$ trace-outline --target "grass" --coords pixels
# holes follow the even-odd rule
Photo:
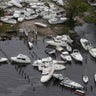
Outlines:
[[[17,30],[18,28],[18,24],[14,25],[10,25],[10,24],[3,23],[2,27],[0,28],[0,32],[3,33],[8,31],[9,30]]]
[[[86,16],[83,18],[85,22],[89,23],[93,23],[96,22],[96,17],[94,16]]]

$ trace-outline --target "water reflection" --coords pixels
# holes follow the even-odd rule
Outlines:
[[[25,72],[24,68],[28,65],[22,65],[24,66],[20,65],[15,65],[17,64],[13,65],[15,68],[15,69],[18,73],[20,75],[30,84],[30,80],[31,82],[29,75]]]
[[[3,94],[4,92],[0,91],[1,94],[0,94],[0,96],[75,96],[73,92],[74,90],[71,90],[71,89],[65,87],[63,87],[59,85],[59,82],[55,80],[53,78],[48,83],[45,84],[43,84],[40,82],[41,72],[39,72],[37,70],[35,70],[35,67],[32,67],[32,65],[30,64],[23,66],[17,64],[13,64],[14,63],[10,64],[10,61],[6,62],[9,63],[3,66],[0,66],[0,70],[2,70],[0,71],[0,77],[2,77],[0,78],[1,80],[0,80],[0,85],[2,85],[0,86],[1,90],[4,89],[4,91],[6,91],[6,93],[7,93],[7,91],[5,89],[8,88],[9,91],[8,92],[10,92],[11,91],[11,93],[8,93],[8,94]],[[96,60],[89,55],[90,54],[81,47],[81,45],[79,45],[78,47],[76,43],[74,43],[74,45],[72,47],[73,49],[76,48],[79,49],[84,58],[84,59],[83,63],[79,63],[79,62],[77,62],[74,60],[72,61],[72,63],[70,64],[68,63],[68,64],[66,64],[66,68],[67,68],[67,70],[62,70],[62,71],[57,72],[59,73],[60,72],[60,73],[69,77],[73,80],[81,83],[80,84],[82,84],[83,86],[85,86],[85,89],[87,91],[88,96],[90,95],[90,96],[95,96],[96,95],[96,85],[95,85],[96,83],[94,83],[94,79],[93,77],[95,72],[96,73]],[[26,54],[31,57],[32,60],[32,62],[37,59],[40,59],[45,57],[50,56],[45,53],[45,50],[47,45],[45,42],[45,40],[44,41],[42,37],[39,37],[37,39],[38,39],[37,42],[34,42],[34,46],[33,46],[33,49],[31,50],[28,49],[28,46],[26,45],[26,43],[24,43],[23,39],[20,40],[17,38],[14,39],[13,37],[12,40],[2,42],[0,41],[0,47],[1,49],[0,49],[0,52],[2,52],[0,53],[1,56],[1,53],[3,54],[4,57],[6,57],[10,59],[11,56],[14,56],[17,55],[18,53],[23,53]],[[84,29],[85,27],[83,29],[80,27],[79,28],[77,27],[79,36],[80,35],[80,37],[78,37],[78,40],[76,42],[78,43],[79,39],[83,36],[81,35],[82,33],[79,33],[80,32],[82,31],[82,32],[85,32],[86,38],[88,38],[88,40],[90,40],[91,42],[93,42],[94,45],[96,45],[96,35],[94,35],[94,33],[95,31],[93,29],[92,30],[89,27],[88,30],[86,31],[86,32],[84,30],[86,30],[87,28],[86,29]],[[87,70],[86,73],[88,73],[88,75],[90,79],[87,85],[85,85],[82,80],[82,75],[83,75],[85,69],[85,64],[86,64],[86,68]],[[57,60],[62,60],[60,59],[60,53],[57,53],[55,54],[56,55],[56,58]],[[94,32],[90,33],[93,30]],[[7,80],[7,83],[4,81]],[[87,62],[86,62],[86,58],[87,58]],[[7,76],[9,77],[6,79]],[[26,89],[30,88],[29,90]],[[1,72],[3,70],[3,72]],[[7,73],[8,71],[9,73]],[[86,33],[87,32],[87,34]]]

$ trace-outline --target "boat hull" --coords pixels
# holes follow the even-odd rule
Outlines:
[[[53,68],[48,75],[46,75],[42,76],[40,81],[43,83],[48,82],[51,78],[53,74],[54,70]]]

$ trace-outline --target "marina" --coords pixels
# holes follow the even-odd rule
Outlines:
[[[29,96],[31,96],[30,91],[33,95],[34,93],[36,96],[40,95],[44,95],[46,94],[46,96],[48,95],[52,96],[51,95],[55,96],[57,94],[61,94],[61,96],[68,94],[74,96],[75,96],[74,92],[73,92],[65,87],[64,87],[62,91],[62,87],[58,87],[57,84],[59,85],[59,83],[58,83],[55,85],[53,78],[48,82],[46,83],[49,85],[43,85],[40,81],[41,76],[41,72],[37,71],[32,65],[32,62],[33,62],[38,59],[47,57],[49,55],[45,53],[46,47],[47,46],[46,39],[44,43],[42,37],[38,37],[38,42],[34,43],[36,42],[33,43],[33,47],[30,51],[26,44],[23,40],[19,40],[19,38],[18,37],[14,37],[12,40],[0,41],[0,53],[2,57],[6,56],[7,54],[8,59],[13,56],[17,56],[19,52],[20,53],[24,54],[30,57],[32,61],[31,64],[28,64],[24,66],[22,66],[15,64],[16,65],[12,64],[13,65],[5,63],[1,64],[1,68],[0,66],[1,71],[0,75],[2,76],[3,73],[3,77],[0,79],[3,79],[3,81],[1,80],[2,83],[6,78],[10,78],[11,79],[7,79],[9,83],[6,83],[5,84],[3,88],[3,85],[2,88],[2,93],[5,89],[5,88],[4,88],[6,86],[6,90],[10,87],[13,88],[17,86],[19,86],[16,88],[21,88],[23,86],[25,88],[26,92],[25,93],[22,89],[20,92],[25,96],[27,94]],[[65,62],[67,70],[62,70],[61,72],[57,71],[58,72],[64,74],[62,75],[66,75],[75,81],[76,81],[85,86],[85,83],[83,83],[82,78],[82,76],[85,65],[84,64],[86,63],[80,64],[74,60],[72,60],[71,64]],[[95,92],[95,85],[94,80],[96,80],[92,77],[94,77],[95,69],[95,61],[89,53],[90,52],[85,53],[87,52],[81,47],[81,49],[80,51],[83,57],[87,55],[87,56],[88,61],[86,67],[90,70],[87,70],[89,74],[88,73],[88,77],[90,77],[88,84],[87,85],[86,84],[87,88],[86,94],[94,94]],[[57,53],[58,52],[54,53],[57,54],[55,58],[56,59],[61,60],[60,56],[59,58]],[[12,92],[9,94],[11,96],[10,94],[18,94],[19,90],[16,92],[18,93],[14,93],[14,91],[10,91]],[[91,92],[90,85],[93,87],[93,91],[94,92],[90,93]],[[52,91],[57,91],[57,93],[51,93],[49,92],[54,92]],[[32,91],[35,86],[35,88],[36,92]],[[13,69],[13,74],[12,72],[10,77],[10,73]],[[15,83],[13,85],[11,82],[11,81]],[[3,93],[2,94],[6,96],[6,95],[7,94]],[[18,81],[21,77],[21,79],[18,83]],[[1,53],[6,53],[6,55]],[[5,79],[4,77],[7,75],[7,76]],[[11,87],[11,83],[12,85],[14,87]],[[46,87],[48,89],[43,89]],[[46,92],[45,94],[45,91],[49,93],[47,94]],[[31,90],[27,90],[27,88],[29,89]],[[82,62],[85,62],[85,58],[84,61]],[[22,95],[20,94],[21,95],[16,95],[18,96]],[[15,45],[12,44],[16,43],[15,44]],[[39,62],[41,62],[40,59]],[[18,90],[17,89],[13,89],[16,90]],[[39,46],[42,45],[44,46]],[[36,74],[35,76],[33,75]],[[39,92],[41,91],[42,93]],[[39,51],[38,49],[39,47]],[[61,63],[63,63],[62,61]],[[92,61],[92,65],[91,63]],[[16,82],[16,86],[15,84]],[[8,84],[8,86],[6,85]],[[43,49],[45,50],[42,50]],[[15,50],[17,51],[14,51]],[[44,59],[43,60],[44,62]],[[73,73],[75,74],[72,74]],[[61,79],[62,81],[62,78]],[[26,87],[27,86],[29,87]]]
[[[94,14],[91,15],[92,9],[95,12],[95,8],[91,9],[89,6],[95,6],[95,2],[91,1],[81,1],[80,3],[73,1],[73,2],[65,0],[51,0],[53,1],[47,0],[3,0],[5,1],[0,0],[0,96],[96,96],[96,23],[90,23],[86,21],[92,15],[94,19]],[[70,4],[73,4],[72,7],[70,10]],[[77,5],[81,7],[77,8]],[[79,14],[78,10],[81,12]],[[89,8],[88,10],[85,8]],[[76,7],[75,3],[77,4]],[[74,4],[74,9],[73,7]],[[3,13],[4,10],[4,15]]]

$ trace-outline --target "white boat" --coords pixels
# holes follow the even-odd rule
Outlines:
[[[1,19],[8,20],[13,18],[13,16],[4,16],[0,18]]]
[[[85,75],[83,77],[83,81],[84,83],[88,83],[89,78],[87,77],[89,76]]]
[[[38,70],[41,71],[45,68],[47,68],[51,67],[55,70],[62,70],[66,68],[64,65],[57,64],[53,63],[54,64],[47,63],[43,64],[45,63],[41,64],[38,66]]]
[[[49,48],[45,50],[45,54],[46,53],[50,55],[57,53],[56,52],[56,50],[55,49],[51,49]]]
[[[44,68],[42,73],[41,80],[39,80],[43,83],[44,83],[50,80],[53,74],[54,70],[53,68],[46,68],[48,69]]]
[[[26,16],[32,15],[36,13],[35,12],[34,10],[30,8],[26,8]]]
[[[14,18],[13,20],[13,16],[3,16],[5,17],[1,17],[0,20],[5,23],[14,24],[18,23],[17,22]]]
[[[12,7],[13,5],[12,1],[8,1],[7,3],[8,7]]]
[[[46,62],[47,65],[49,62],[52,62],[52,58],[50,57],[46,57],[48,58],[43,58],[40,60],[35,60],[32,65],[36,67],[38,67],[41,63],[43,66]]]
[[[87,50],[91,49],[92,47],[91,43],[86,39],[85,38],[81,38],[80,41],[81,44],[84,49]]]
[[[18,17],[18,22],[22,22],[25,18],[25,15],[23,14]]]
[[[80,84],[74,81],[69,79],[68,77],[64,77],[64,78],[60,83],[60,85],[64,86],[75,89],[83,89],[83,86]]]
[[[61,51],[65,50],[60,46],[56,46],[56,50],[61,52]]]
[[[63,65],[57,64],[52,64],[52,68],[54,68],[54,70],[62,70],[67,68]]]
[[[0,20],[3,21],[5,23],[12,24],[16,24],[18,22],[14,19],[11,19],[7,20]]]
[[[62,64],[66,63],[66,61],[62,61],[55,60],[51,61],[55,64]]]
[[[64,5],[64,4],[63,0],[52,0],[54,1],[58,4],[62,6]]]
[[[38,22],[33,23],[38,26],[46,28],[47,26],[48,25]]]
[[[83,60],[83,58],[81,54],[78,49],[74,49],[71,55],[75,60],[80,61],[82,62]]]
[[[49,24],[58,24],[63,23],[68,19],[66,17],[62,18],[58,18],[54,17],[56,18],[52,18],[48,20]]]
[[[8,59],[6,58],[0,58],[0,63],[8,61]]]
[[[53,77],[60,80],[60,81],[64,79],[63,75],[61,74],[53,74]]]
[[[58,36],[54,37],[53,38],[55,42],[61,41],[62,37],[62,36],[57,35]]]
[[[60,82],[61,80],[60,85],[62,85],[70,88],[81,89],[84,87],[82,85],[74,81],[69,79],[69,78],[64,76],[61,74],[53,74],[53,77],[60,80]]]
[[[71,60],[72,62],[72,59],[70,55],[69,56],[69,52],[65,51],[66,52],[62,52],[61,57],[61,58],[70,62]]]
[[[52,58],[50,57],[46,57],[48,58],[42,58],[42,62],[44,63],[49,62],[47,63],[52,62]]]
[[[91,5],[89,6],[96,7],[96,3],[94,3],[90,2],[89,4]]]
[[[68,36],[70,35],[59,35],[61,36],[57,35],[56,37],[53,37],[54,41],[59,42],[60,42],[64,43],[62,42],[66,43],[70,43],[70,44],[74,41]]]
[[[21,8],[22,6],[19,1],[20,0],[11,0],[12,4],[16,6],[17,7]]]
[[[39,67],[37,66],[39,66],[40,70],[41,69],[45,67],[48,68],[46,67],[51,67],[54,66],[52,67],[59,69],[57,70],[61,69],[65,69],[66,67],[63,65],[64,66],[60,65],[59,67],[59,64],[63,64],[67,62],[63,61],[60,61],[54,60],[50,57],[46,57],[48,58],[43,58],[40,60],[38,60],[34,61],[32,65],[35,66]],[[41,67],[41,68],[40,69],[40,67]]]
[[[71,44],[73,41],[69,36],[70,35],[62,35],[62,41],[64,41]]]
[[[42,12],[41,14],[44,16],[41,18],[49,20],[50,19],[55,17],[57,15],[52,13],[53,14],[50,14]]]
[[[72,47],[70,45],[66,44],[66,50],[70,52],[72,51]]]
[[[19,0],[20,3],[25,2],[25,0]]]
[[[33,43],[29,41],[28,40],[28,44],[29,48],[32,48],[33,47]]]
[[[38,15],[31,15],[29,16],[25,16],[25,20],[30,20],[34,19],[38,17]]]
[[[22,54],[20,54],[15,57],[11,57],[11,61],[19,63],[23,63],[21,64],[25,63],[23,64],[30,63],[31,63],[31,59],[27,56]]]
[[[59,65],[65,63],[64,61],[60,61],[54,60],[50,57],[46,57],[48,58],[43,58],[41,63],[41,61],[38,62],[40,62],[38,66],[38,68],[41,72],[43,69],[43,68],[47,68],[51,67],[55,70],[62,70],[66,68],[64,65]]]
[[[14,11],[13,16],[14,18],[18,18],[20,16],[21,12],[19,10],[15,10],[17,11]]]
[[[53,40],[48,40],[50,41],[46,41],[49,45],[54,46],[61,46],[63,44],[60,42],[56,42]]]
[[[96,72],[94,75],[94,80],[96,83]]]
[[[42,60],[38,60],[34,61],[32,65],[35,67],[38,67],[41,63],[42,65]]]
[[[89,51],[90,54],[95,58],[96,58],[96,48],[91,48]]]

